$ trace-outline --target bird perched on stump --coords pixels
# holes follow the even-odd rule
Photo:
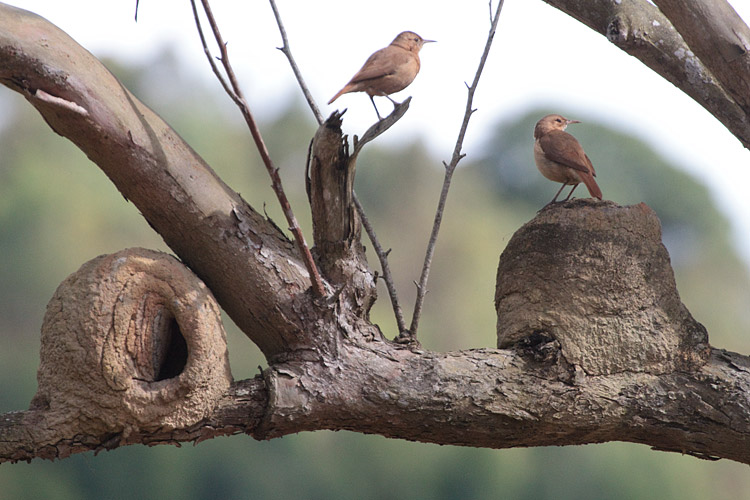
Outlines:
[[[414,80],[420,69],[420,60],[418,54],[423,45],[435,40],[426,40],[410,30],[401,33],[392,41],[390,45],[373,53],[367,60],[363,66],[341,90],[327,103],[330,104],[343,94],[353,92],[366,92],[375,108],[378,119],[382,119],[372,96],[386,96],[394,105],[398,104],[388,95],[404,89]]]
[[[543,176],[553,181],[562,183],[562,186],[548,205],[555,202],[565,186],[572,185],[573,187],[564,202],[568,200],[579,183],[584,182],[592,197],[602,200],[602,193],[594,178],[596,174],[593,165],[580,144],[573,136],[565,131],[568,124],[581,122],[574,120],[570,120],[558,114],[551,114],[544,117],[537,122],[534,131],[534,158],[538,169]]]

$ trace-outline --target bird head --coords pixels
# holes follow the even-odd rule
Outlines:
[[[545,116],[537,122],[534,131],[534,137],[538,138],[554,130],[559,130],[564,131],[569,124],[581,122],[577,120],[571,120],[557,114],[551,114],[546,116]]]
[[[419,52],[424,44],[427,43],[435,42],[435,40],[426,40],[414,32],[408,31],[404,31],[397,36],[391,43],[392,44],[413,52]]]

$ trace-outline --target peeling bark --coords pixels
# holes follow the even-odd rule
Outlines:
[[[361,242],[361,223],[353,202],[353,189],[356,165],[356,157],[349,155],[347,142],[341,131],[341,114],[335,112],[319,128],[312,142],[309,187],[309,194],[313,219],[314,251],[326,278],[338,289],[342,291],[345,299],[339,302],[354,305],[354,315],[366,317],[377,296],[374,274],[368,266],[364,248]]]

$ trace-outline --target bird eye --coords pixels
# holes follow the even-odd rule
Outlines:
[[[556,122],[561,123],[562,121],[560,118],[556,118],[555,120]]]

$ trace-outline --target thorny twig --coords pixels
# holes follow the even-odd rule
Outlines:
[[[494,17],[490,16],[491,25],[486,44],[478,68],[471,86],[467,85],[468,91],[467,102],[463,120],[455,146],[450,164],[443,163],[445,167],[445,176],[435,216],[433,227],[427,248],[421,276],[417,286],[417,295],[411,325],[408,331],[401,340],[405,342],[416,341],[416,335],[426,292],[426,287],[431,264],[452,177],[458,163],[465,155],[461,151],[469,120],[475,109],[472,108],[473,98],[495,34],[499,17],[504,1],[500,0],[497,6]]]
[[[380,262],[384,279],[391,301],[399,330],[399,336],[406,330],[406,325],[398,299],[395,287],[388,263],[387,252],[383,251],[373,227],[369,222],[361,204],[353,191],[353,201]],[[305,97],[319,125],[323,123],[324,119],[307,86],[296,63],[291,51],[286,34],[275,0],[269,0],[282,37],[283,45],[280,49],[286,56]],[[355,159],[363,146],[384,132],[399,120],[408,109],[411,97],[395,107],[391,114],[368,129],[359,141],[355,136],[354,150],[350,158]],[[306,183],[309,177],[306,172]],[[309,198],[309,185],[307,187]]]
[[[273,189],[277,197],[289,225],[289,229],[293,234],[310,277],[314,295],[318,297],[325,297],[325,290],[319,273],[292,209],[284,191],[278,169],[274,166],[254,118],[244,97],[229,60],[227,47],[221,35],[209,4],[208,0],[201,0],[204,11],[211,27],[220,52],[220,59],[229,82],[224,78],[210,53],[201,25],[195,1],[191,0],[192,7],[201,42],[212,69],[227,93],[238,106],[249,127],[264,164],[271,176]]]

